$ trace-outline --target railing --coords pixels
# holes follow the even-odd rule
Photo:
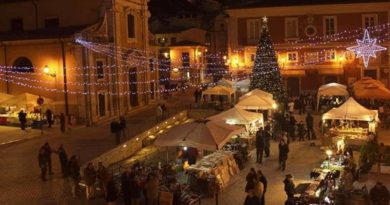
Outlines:
[[[90,162],[95,165],[99,162],[102,162],[106,166],[110,166],[132,156],[143,148],[144,146],[143,142],[149,138],[152,135],[156,136],[156,133],[161,132],[159,131],[166,128],[169,126],[174,126],[178,122],[186,120],[188,116],[186,110],[185,110],[167,119],[161,121],[160,123],[127,141],[110,150],[95,158],[83,164],[82,169],[84,169],[86,165]]]

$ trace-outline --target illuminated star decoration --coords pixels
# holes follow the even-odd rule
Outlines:
[[[268,22],[268,18],[266,16],[262,17],[262,19],[263,23],[267,23]]]
[[[376,45],[377,38],[370,39],[369,33],[367,29],[365,29],[364,36],[362,40],[358,40],[358,38],[356,41],[358,45],[356,46],[348,47],[347,50],[352,51],[357,55],[357,58],[362,57],[363,59],[364,65],[366,69],[368,66],[370,57],[372,57],[376,58],[376,52],[386,50],[386,48],[381,46]]]

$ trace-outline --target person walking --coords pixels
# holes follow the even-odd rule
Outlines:
[[[130,181],[131,199],[131,205],[140,205],[141,199],[141,193],[142,189],[140,185],[139,179],[138,178],[134,173],[130,173]]]
[[[48,122],[48,128],[52,128],[51,127],[53,123],[53,115],[51,110],[49,109],[47,109],[45,113],[47,122]]]
[[[131,200],[130,191],[131,193],[130,186],[130,175],[129,171],[125,170],[121,176],[121,189],[123,197],[124,203],[124,205],[131,205]]]
[[[94,197],[95,188],[95,184],[97,176],[96,171],[92,163],[90,161],[84,171],[84,175],[86,187],[86,197],[89,201],[89,199],[93,199]]]
[[[262,127],[260,127],[256,134],[256,162],[260,164],[262,163],[263,154],[265,145],[264,138],[264,131]]]
[[[61,167],[61,171],[64,178],[68,176],[69,172],[68,174],[68,166],[67,168],[68,161],[68,157],[66,152],[62,144],[61,144],[58,149],[57,152],[58,154]]]
[[[315,141],[316,136],[315,138],[315,134],[313,128],[313,119],[312,115],[308,112],[305,121],[306,119],[307,133],[308,140],[314,139]]]
[[[104,196],[105,190],[105,189],[108,177],[108,172],[106,168],[102,163],[103,162],[98,162],[97,175],[97,182],[99,189],[100,187],[100,191]]]
[[[158,201],[159,185],[159,180],[157,176],[153,173],[151,173],[150,175],[149,173],[148,179],[145,185],[147,201],[147,205],[158,205]]]
[[[112,121],[110,125],[111,133],[113,133],[115,137],[115,141],[116,145],[119,145],[120,143],[121,131],[121,127],[119,122],[115,120],[113,121]]]
[[[253,188],[253,183],[254,179],[257,179],[257,175],[255,169],[253,168],[252,167],[246,177],[246,181],[245,192],[247,192]]]
[[[61,113],[60,116],[60,129],[62,133],[65,133],[66,129],[65,124],[66,126],[66,119],[64,113]]]
[[[127,138],[127,124],[126,120],[124,116],[121,116],[119,121],[120,127],[121,128],[122,138],[125,139]]]
[[[272,136],[270,130],[270,125],[268,125],[265,127],[264,134],[264,146],[265,156],[267,159],[270,155],[270,151],[271,141]]]
[[[304,141],[304,133],[305,135],[304,125],[302,121],[300,121],[297,125],[297,129],[298,137],[299,137],[298,141]]]
[[[112,173],[109,173],[108,176],[106,188],[106,192],[105,199],[107,203],[107,205],[115,205],[118,197],[118,191],[115,182],[114,182]]]
[[[369,193],[370,199],[373,205],[388,205],[390,197],[388,189],[380,182],[377,182],[373,188],[371,189]]]
[[[293,181],[293,176],[291,174],[287,174],[283,182],[284,184],[284,189],[287,196],[287,201],[286,199],[285,205],[295,205],[295,200],[294,196],[295,192],[295,185]]]
[[[20,110],[19,114],[18,112],[18,117],[20,124],[21,130],[25,130],[27,121],[26,116],[28,115],[22,110]]]
[[[75,198],[78,194],[80,190],[79,186],[80,178],[80,166],[76,156],[74,154],[70,159],[68,165],[70,173],[70,175],[72,179],[72,193]]]
[[[265,176],[264,175],[261,170],[258,170],[257,173],[258,180],[263,184],[263,192],[261,200],[261,205],[265,205],[265,194],[267,190],[267,180]]]
[[[41,179],[42,181],[46,181],[47,164],[46,160],[45,151],[44,147],[41,147],[39,151],[38,158],[38,162],[41,172]]]
[[[49,174],[49,175],[53,175],[54,173],[52,171],[52,164],[51,155],[53,151],[50,146],[48,142],[46,142],[43,146],[44,150],[44,154],[46,159],[47,166]]]
[[[161,105],[159,103],[156,108],[156,120],[158,123],[161,119],[162,121],[163,115],[163,110]]]
[[[281,138],[279,145],[279,169],[282,171],[284,171],[286,166],[286,161],[288,157],[289,147],[288,149],[288,145],[283,138],[282,140]]]

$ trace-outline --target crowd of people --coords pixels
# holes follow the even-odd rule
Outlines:
[[[25,110],[20,110],[18,114],[18,118],[20,125],[21,130],[25,130],[27,126],[27,113],[23,111]],[[48,123],[48,128],[52,128],[53,123],[54,124],[56,117],[50,109],[47,109],[44,114],[46,121],[47,125]],[[59,118],[60,129],[62,133],[65,133],[66,131],[66,118],[64,114],[62,112],[58,118]],[[43,123],[42,119],[40,123]],[[42,124],[39,126],[43,126]]]

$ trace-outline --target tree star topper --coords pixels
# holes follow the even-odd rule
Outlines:
[[[377,38],[370,39],[369,33],[367,29],[365,29],[364,36],[362,40],[357,39],[356,41],[358,45],[356,46],[348,47],[347,50],[352,51],[356,54],[357,58],[362,57],[363,59],[364,65],[366,69],[368,66],[370,57],[372,57],[376,58],[376,52],[386,50],[386,48],[381,46],[376,45]]]

